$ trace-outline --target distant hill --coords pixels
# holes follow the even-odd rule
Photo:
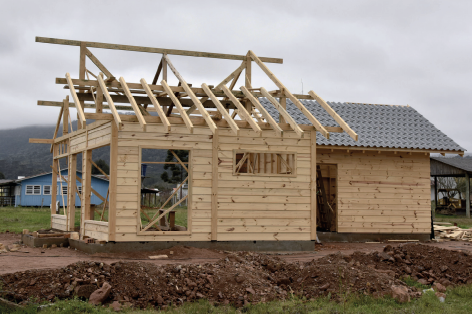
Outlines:
[[[4,174],[6,179],[16,179],[20,176],[31,176],[46,172],[51,172],[52,158],[50,151],[50,145],[46,144],[29,144],[29,138],[52,138],[55,130],[55,126],[31,126],[5,130],[0,130],[0,171]],[[158,184],[162,184],[160,177],[162,170],[162,165],[155,165],[148,168],[145,183],[148,187]],[[109,147],[105,147],[93,150],[93,160],[103,159],[109,164],[110,157],[109,152]],[[159,160],[163,161],[166,155],[166,151],[158,150]],[[78,170],[81,170],[82,165],[81,156],[79,153],[77,165]],[[61,163],[61,169],[67,168],[66,160],[62,158]],[[74,130],[77,130],[77,120],[72,123]],[[57,134],[62,135],[62,126]]]

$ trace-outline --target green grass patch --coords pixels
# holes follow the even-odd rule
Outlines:
[[[175,212],[175,224],[181,226],[187,227],[188,221],[188,210],[187,206],[180,206],[173,209]],[[151,218],[155,215],[158,210],[157,208],[152,208],[154,209],[145,209],[146,214]],[[141,212],[141,219],[143,226],[148,224],[149,222],[145,215]],[[171,207],[172,206],[166,206],[164,209]]]
[[[464,216],[460,215],[448,215],[436,214],[435,217],[434,221],[439,222],[448,222],[453,224],[456,223],[460,228],[467,229],[472,228],[472,219],[469,219]]]
[[[338,302],[329,297],[324,297],[309,301],[293,298],[286,301],[276,301],[251,305],[238,309],[231,306],[214,306],[203,300],[193,303],[187,303],[182,306],[169,308],[165,313],[176,314],[192,313],[196,314],[213,313],[221,313],[234,314],[239,313],[262,314],[274,314],[337,313],[363,313],[372,314],[395,313],[435,314],[450,313],[460,314],[472,312],[472,285],[448,289],[445,303],[441,303],[433,293],[426,293],[420,298],[401,305],[389,297],[377,298],[356,294],[349,295],[344,302]],[[113,313],[110,307],[96,307],[76,299],[58,301],[54,304],[44,309],[41,313],[50,314],[59,312],[64,313]],[[124,308],[122,312],[139,314],[150,313],[159,313],[160,311],[151,309],[143,310],[128,308]],[[33,308],[10,313],[35,313]],[[7,312],[0,307],[0,313]]]
[[[22,232],[23,229],[28,229],[32,231],[50,227],[50,211],[49,207],[38,208],[32,207],[0,207],[0,232],[10,231],[11,232]]]

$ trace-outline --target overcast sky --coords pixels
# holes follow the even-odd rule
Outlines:
[[[5,129],[31,125],[55,124],[59,108],[37,107],[37,100],[61,101],[68,93],[55,83],[55,77],[64,77],[66,72],[78,79],[79,47],[35,43],[35,36],[234,54],[244,54],[250,49],[260,56],[284,58],[284,64],[267,64],[271,69],[294,94],[304,91],[313,90],[327,101],[404,105],[412,106],[460,145],[472,153],[472,1],[253,1],[45,1],[3,1],[0,37],[0,128]],[[90,49],[116,77],[123,76],[129,82],[138,82],[142,76],[151,82],[162,55],[99,49]],[[239,61],[170,56],[174,64],[189,83],[200,86],[202,82],[215,85],[240,65]],[[275,87],[261,71],[253,71],[253,86]],[[88,61],[88,67],[96,73],[96,68]]]

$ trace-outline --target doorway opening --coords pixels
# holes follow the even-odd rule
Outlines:
[[[317,231],[337,232],[337,222],[338,218],[337,211],[337,165],[329,164],[317,164],[316,190],[317,200]]]

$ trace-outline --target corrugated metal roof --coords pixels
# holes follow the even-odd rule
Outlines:
[[[472,172],[472,158],[457,158],[437,157],[430,157],[431,159],[454,167],[468,172]]]
[[[409,106],[377,105],[367,104],[327,102],[332,107],[360,137],[357,143],[346,133],[330,133],[330,139],[328,140],[322,136],[317,136],[317,145],[325,145],[371,147],[420,149],[466,151],[437,128],[413,108]],[[338,123],[314,100],[300,100],[305,106],[320,122],[324,126],[339,127]],[[312,124],[291,101],[287,98],[287,112],[300,124]],[[265,98],[258,98],[261,103],[277,122],[279,114],[275,107]]]

